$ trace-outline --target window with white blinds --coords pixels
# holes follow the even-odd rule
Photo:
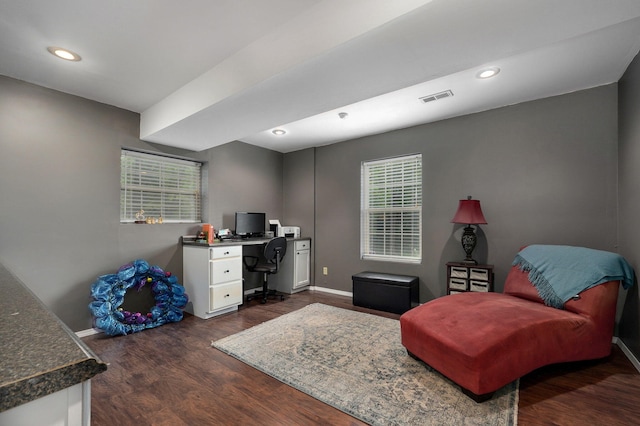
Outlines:
[[[362,164],[361,179],[361,255],[363,259],[421,263],[422,197],[422,158],[421,154],[407,156],[364,162]]]
[[[196,223],[201,222],[201,163],[182,159],[122,149],[121,154],[121,173],[120,222],[134,222],[139,211],[143,210],[146,217],[162,218],[164,223]]]

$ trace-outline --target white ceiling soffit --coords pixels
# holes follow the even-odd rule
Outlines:
[[[640,40],[640,2],[633,0],[617,0],[613,3],[596,0],[479,1],[471,0],[434,0],[416,8],[419,2],[412,2],[410,8],[389,10],[384,5],[406,2],[360,1],[340,2],[340,13],[336,13],[336,3],[328,0],[319,3],[272,33],[260,39],[142,113],[141,139],[198,151],[235,140],[240,140],[284,152],[325,144],[534,99],[615,82],[638,51]],[[504,70],[494,80],[478,81],[473,78],[478,68],[485,65],[497,65]],[[452,89],[455,96],[429,106],[415,102],[420,96]],[[288,134],[276,139],[270,129],[286,126]],[[338,110],[349,112],[349,117],[335,125]],[[384,13],[373,14],[381,7]]]
[[[252,124],[241,118],[231,121],[221,119],[208,108],[220,106],[223,101],[234,99],[236,109],[247,97],[252,102],[261,103],[260,111],[271,109],[266,99],[256,98],[253,92],[271,78],[324,55],[331,50],[431,1],[427,0],[408,0],[391,2],[387,0],[353,0],[345,1],[325,0],[317,3],[297,16],[278,27],[272,32],[250,44],[142,113],[141,122],[141,139],[169,144],[177,138],[184,140],[196,137],[188,142],[177,142],[181,146],[189,145],[191,149],[199,150],[231,141],[246,133],[247,127],[252,132],[263,128],[259,123]],[[219,121],[219,127],[212,123],[202,127],[202,122],[211,122]],[[237,113],[244,116],[245,111],[241,109]],[[195,121],[190,118],[200,115]]]
[[[315,146],[595,86],[617,81],[639,49],[640,0],[188,0],[111,0],[104,2],[85,0],[0,0],[0,74],[110,105],[141,113],[141,138],[186,149],[202,150],[237,139],[283,152]],[[47,45],[69,48],[82,56],[81,62],[62,61],[47,53]],[[487,64],[503,68],[495,79],[480,81],[473,78],[478,68]],[[425,104],[419,98],[451,89],[454,96]],[[282,125],[288,133],[278,138],[269,131]],[[336,124],[336,115],[344,109],[350,115]]]
[[[590,88],[618,81],[640,47],[640,18],[631,21],[510,57],[488,62],[486,66],[497,66],[501,72],[495,77],[484,81],[475,77],[481,67],[475,67],[386,94],[331,110],[321,114],[278,126],[286,131],[286,136],[276,136],[269,130],[242,138],[244,142],[283,152],[324,145],[413,126],[528,101]],[[431,94],[436,96],[447,91],[453,92],[430,102],[424,102],[422,98]],[[340,117],[340,113],[347,113],[345,118]]]

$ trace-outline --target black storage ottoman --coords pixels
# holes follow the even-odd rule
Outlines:
[[[353,305],[389,312],[401,314],[418,305],[419,303],[419,296],[418,277],[414,276],[398,275],[365,271],[352,276],[353,286]]]

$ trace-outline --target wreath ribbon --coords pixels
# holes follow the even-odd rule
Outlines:
[[[159,266],[150,266],[145,260],[139,259],[131,263],[121,266],[116,274],[101,275],[91,286],[91,294],[93,301],[89,304],[89,308],[94,318],[94,326],[109,335],[125,335],[162,325],[166,323],[180,321],[183,317],[183,309],[188,301],[188,297],[183,286],[179,284],[176,277],[169,272],[165,272]],[[134,288],[140,290],[145,286],[150,286],[156,303],[146,315],[140,312],[132,313],[121,308],[127,290]]]

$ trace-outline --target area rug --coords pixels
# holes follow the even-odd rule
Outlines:
[[[410,357],[401,344],[399,321],[377,316],[316,303],[212,343],[214,347],[289,385],[354,417],[372,425],[517,425],[518,381],[514,382],[497,391],[491,400],[478,404],[462,393],[458,386],[424,364]]]

